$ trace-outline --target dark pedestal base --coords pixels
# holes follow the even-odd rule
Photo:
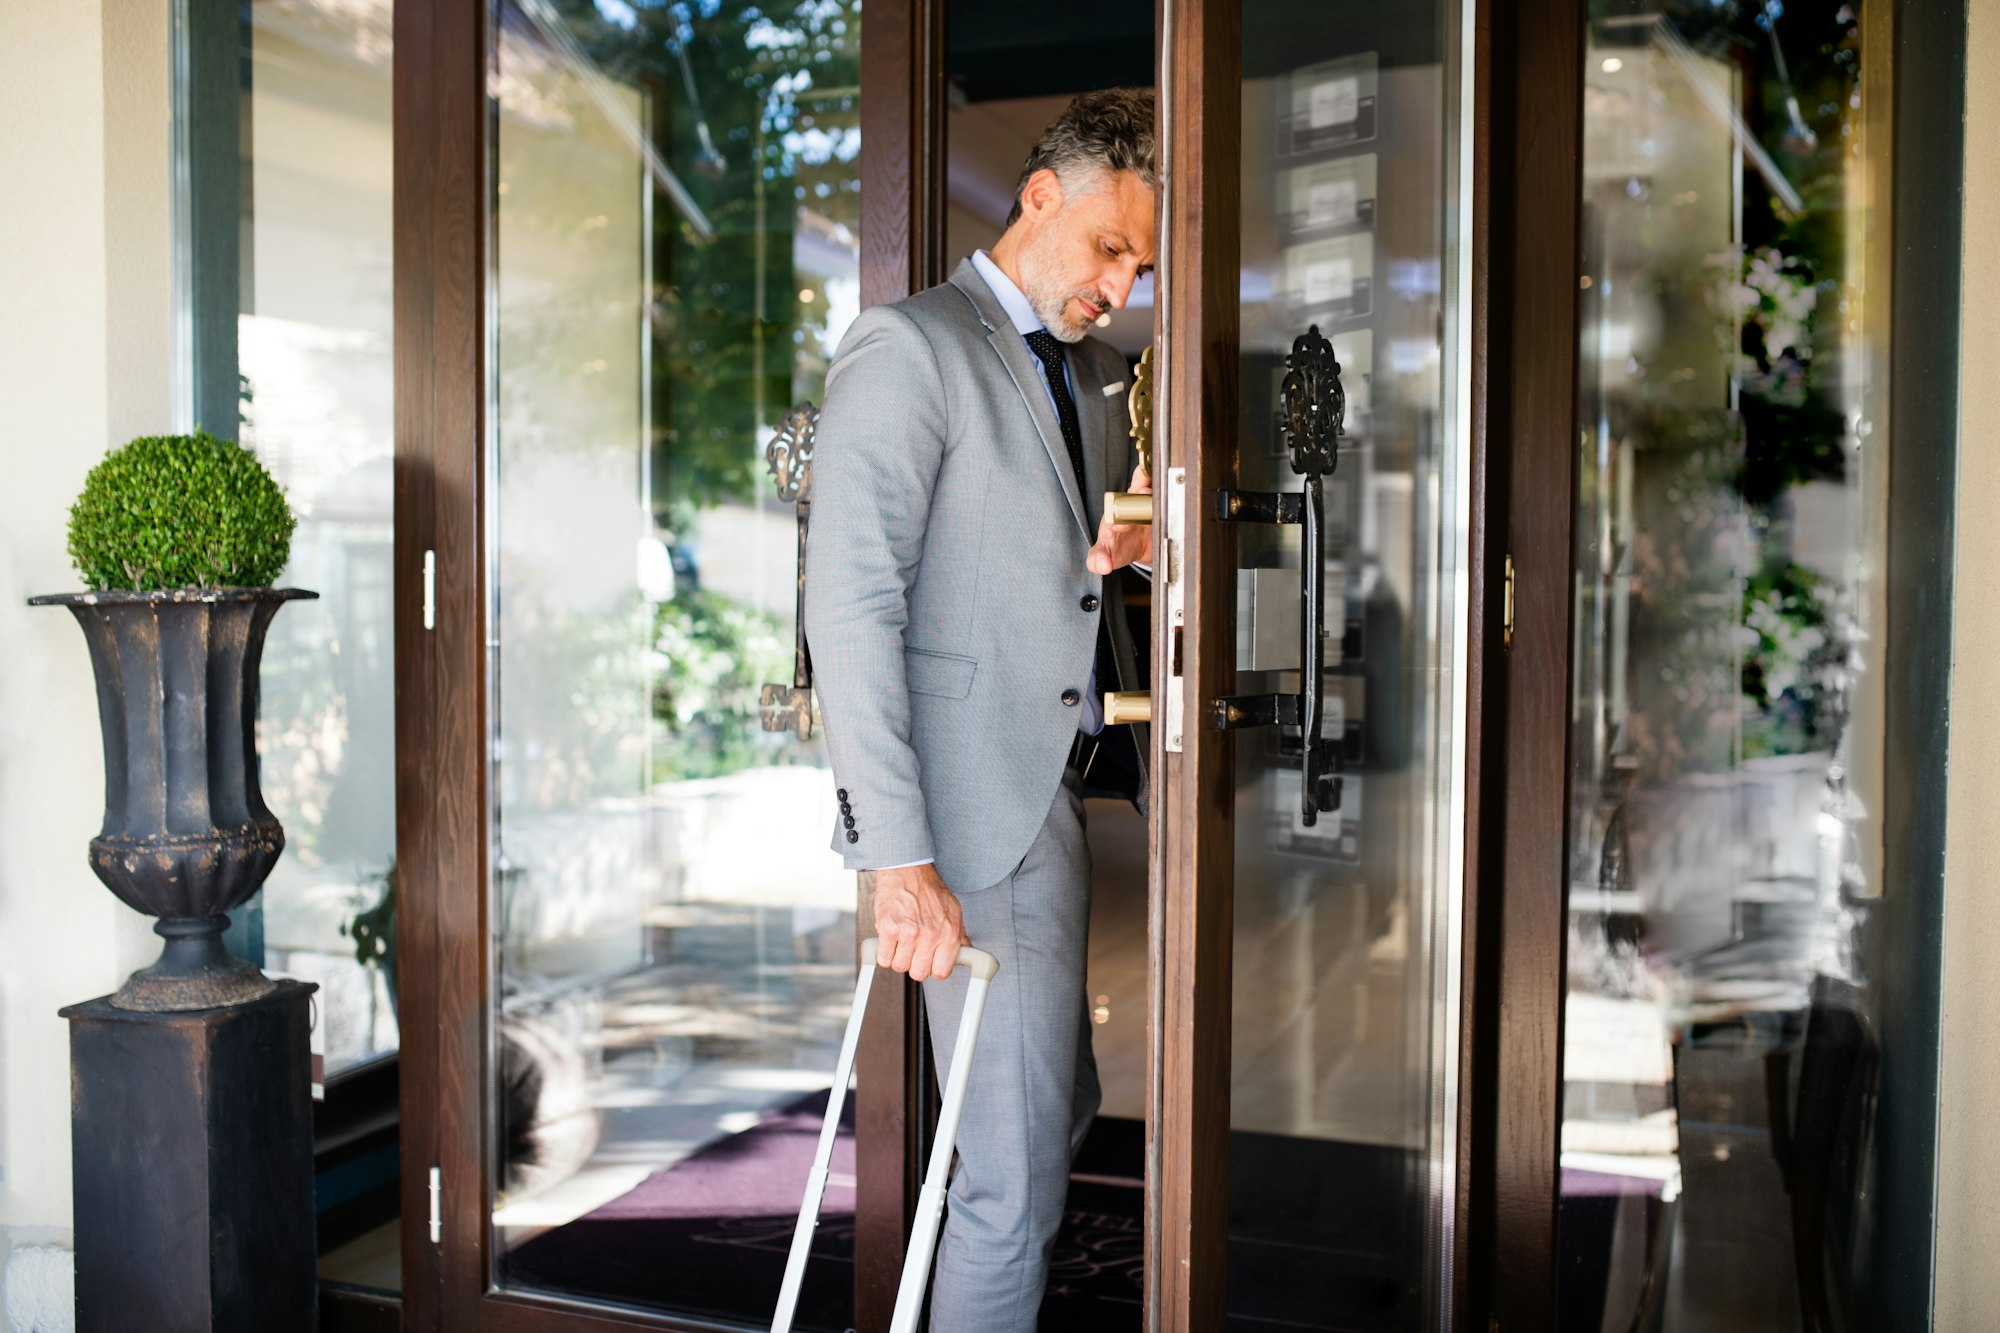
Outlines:
[[[61,1011],[71,1021],[77,1325],[78,1333],[293,1333],[316,1327],[317,1294],[308,1031],[311,985],[286,980],[263,998],[228,1008],[164,1013],[134,1012],[97,999]]]

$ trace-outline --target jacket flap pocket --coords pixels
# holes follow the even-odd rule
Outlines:
[[[977,664],[976,659],[909,648],[906,652],[906,669],[908,688],[911,693],[964,699],[969,693]]]

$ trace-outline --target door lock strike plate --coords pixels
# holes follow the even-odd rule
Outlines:
[[[1186,524],[1186,467],[1167,468],[1164,498],[1166,523],[1160,544],[1166,596],[1166,628],[1164,639],[1167,646],[1161,672],[1165,684],[1160,715],[1165,751],[1175,753],[1183,752],[1185,686],[1179,653],[1172,650],[1185,624],[1184,556]]]

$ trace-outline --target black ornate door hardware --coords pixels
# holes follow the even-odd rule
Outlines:
[[[1293,470],[1304,478],[1300,492],[1217,491],[1214,516],[1220,521],[1301,525],[1302,529],[1300,690],[1295,694],[1276,693],[1218,698],[1210,706],[1210,724],[1222,731],[1273,725],[1300,727],[1303,766],[1301,816],[1305,826],[1315,825],[1319,814],[1338,811],[1341,797],[1340,754],[1335,742],[1321,735],[1325,698],[1325,577],[1323,481],[1336,468],[1339,437],[1344,434],[1345,394],[1332,343],[1314,325],[1294,341],[1282,386],[1285,434]]]

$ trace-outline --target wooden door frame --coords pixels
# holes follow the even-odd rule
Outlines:
[[[945,0],[868,0],[862,11],[861,97],[861,300],[863,307],[893,302],[945,279],[948,259],[944,251],[946,189]],[[897,974],[878,970],[870,996],[867,1022],[856,1056],[855,1096],[857,1171],[855,1234],[855,1327],[862,1333],[880,1333],[890,1326],[929,1137],[932,1083],[919,986]],[[856,941],[873,935],[873,875],[862,874],[857,895]]]
[[[490,1290],[487,1082],[488,680],[484,506],[489,266],[487,0],[432,0],[394,6],[395,638],[401,1049],[403,1327],[411,1333],[488,1329],[511,1333],[714,1328],[698,1320],[617,1313],[554,1297]],[[862,302],[894,300],[943,277],[943,20],[940,0],[870,0],[862,16]],[[858,1058],[857,1131],[867,1162],[857,1208],[857,1242],[884,1259],[856,1265],[857,1326],[886,1328],[914,1201],[922,1103],[906,1070],[918,1067],[920,1015],[907,981],[884,981],[871,1001],[870,1031]],[[440,1239],[430,1230],[435,1169]]]
[[[1155,570],[1196,570],[1200,582],[1188,589],[1184,626],[1154,615],[1152,651],[1157,696],[1179,668],[1185,723],[1176,739],[1163,716],[1151,726],[1149,981],[1151,1003],[1148,1059],[1144,1290],[1148,1333],[1190,1333],[1223,1327],[1227,1274],[1234,846],[1233,737],[1201,725],[1201,702],[1227,693],[1234,674],[1235,535],[1198,498],[1234,484],[1240,347],[1240,244],[1241,0],[1157,0],[1160,191],[1155,314],[1157,489],[1165,493],[1172,470],[1186,468],[1184,551],[1163,554],[1164,526],[1153,524]]]
[[[1477,61],[1484,71],[1475,209],[1484,258],[1475,260],[1477,522],[1483,523],[1474,591],[1475,694],[1482,721],[1472,739],[1468,836],[1466,1034],[1461,1170],[1467,1206],[1465,1308],[1472,1327],[1534,1331],[1557,1327],[1559,1170],[1566,951],[1567,828],[1577,433],[1583,62],[1586,16],[1583,0],[1481,0]],[[1509,560],[1513,582],[1511,640],[1504,623]]]

